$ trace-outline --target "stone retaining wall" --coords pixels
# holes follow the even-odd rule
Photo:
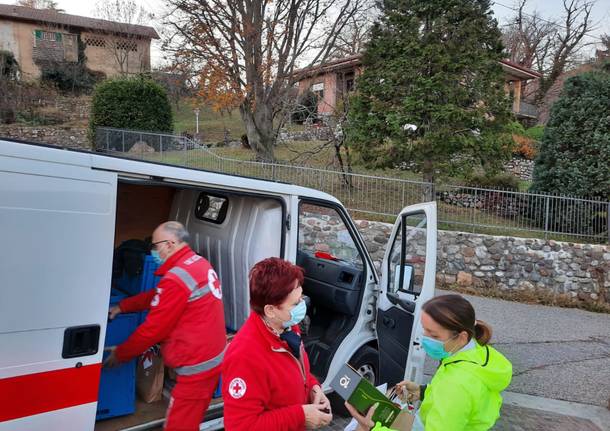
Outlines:
[[[12,138],[30,142],[49,144],[69,148],[80,148],[89,149],[90,145],[86,136],[87,130],[83,128],[62,127],[54,126],[42,126],[34,127],[14,125],[0,125],[0,137]]]
[[[533,179],[534,162],[535,161],[521,158],[513,158],[503,166],[505,171],[514,175],[523,180],[530,181]]]
[[[438,231],[437,268],[437,286],[457,284],[466,287],[496,287],[502,289],[538,289],[589,302],[610,302],[610,247],[606,245],[596,245],[559,242],[551,240],[532,239],[474,234],[448,231]],[[376,268],[379,269],[392,228],[391,224],[359,220],[356,224],[362,235],[373,258]],[[337,223],[331,223],[327,220],[319,224],[315,234],[317,243],[323,242],[325,236],[334,237]],[[425,243],[425,235],[414,235],[416,244],[408,244],[407,253],[412,249],[420,249]]]

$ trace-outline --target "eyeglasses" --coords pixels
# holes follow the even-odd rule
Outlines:
[[[169,240],[160,240],[162,241],[155,242],[151,244],[151,249],[156,249],[159,244],[167,242],[172,242]]]

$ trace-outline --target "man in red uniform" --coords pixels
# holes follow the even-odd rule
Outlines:
[[[160,265],[155,274],[162,277],[157,288],[123,300],[119,305],[111,308],[108,316],[112,319],[120,312],[136,312],[150,309],[146,319],[126,341],[112,350],[104,365],[110,367],[130,360],[160,341],[164,363],[177,372],[177,382],[171,396],[164,429],[170,431],[198,431],[219,380],[222,361],[226,345],[226,333],[221,289],[218,277],[208,261],[195,253],[187,244],[189,234],[181,223],[170,221],[160,225],[153,233],[151,254]]]

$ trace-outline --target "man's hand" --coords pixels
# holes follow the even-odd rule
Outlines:
[[[113,320],[116,316],[122,312],[122,311],[119,305],[115,305],[110,308],[108,314],[108,318],[109,320]]]
[[[321,405],[313,404],[302,405],[305,417],[305,425],[308,430],[320,428],[327,425],[331,422],[332,418],[332,414],[324,412],[324,409]]]
[[[316,405],[321,406],[323,410],[327,413],[331,413],[330,402],[319,385],[315,385],[311,390],[310,399],[312,400],[312,404]]]
[[[109,351],[110,353],[103,363],[103,367],[110,368],[116,367],[120,365],[120,362],[116,356],[115,352],[116,346],[111,346],[113,347],[108,347],[103,350],[105,351]]]
[[[345,406],[354,419],[358,422],[358,427],[355,431],[368,431],[372,429],[375,425],[372,419],[372,417],[377,407],[377,403],[370,408],[366,415],[367,416],[362,416],[352,405],[347,402],[346,401]]]
[[[417,384],[408,380],[406,380],[397,384],[396,387],[397,393],[402,401],[411,403],[420,400],[420,385]]]

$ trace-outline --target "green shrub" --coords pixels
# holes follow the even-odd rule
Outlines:
[[[503,173],[491,176],[485,175],[474,175],[467,180],[467,185],[473,187],[489,188],[496,189],[513,190],[518,191],[519,187],[519,179],[511,174]]]
[[[539,154],[535,161],[532,189],[536,191],[567,194],[583,197],[597,197],[610,200],[610,74],[603,72],[588,72],[571,78],[566,81],[559,99],[554,104],[540,144]]]
[[[19,74],[19,65],[14,55],[11,51],[0,50],[0,77],[3,79],[16,80]]]
[[[92,103],[89,124],[89,136],[92,141],[97,127],[106,127],[157,132],[171,132],[173,128],[172,110],[165,89],[150,79],[141,77],[123,78],[107,80],[99,84],[95,87]]]
[[[541,141],[545,129],[544,125],[537,125],[530,128],[525,131],[525,136],[526,136],[536,141]]]

